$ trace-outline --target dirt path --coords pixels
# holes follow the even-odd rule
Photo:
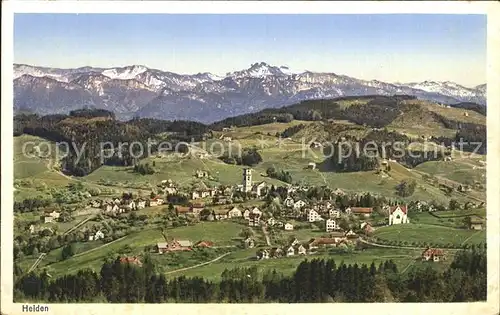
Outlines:
[[[266,239],[266,242],[268,246],[272,246],[271,244],[269,235],[267,230],[266,229],[265,225],[262,225],[262,231]]]
[[[228,252],[210,261],[202,263],[192,266],[174,270],[164,273],[166,274],[170,274],[187,270],[197,268],[202,266],[207,265],[219,260],[228,255],[232,253],[230,252]]]
[[[68,234],[82,225],[90,220],[96,216],[91,216],[87,218],[78,223],[74,226],[65,232],[64,231],[63,235],[67,235]]]
[[[119,241],[123,239],[128,236],[124,236],[122,237],[117,239],[111,242],[107,243],[103,245],[89,250],[81,253],[75,254],[77,255],[72,256],[72,258],[83,255],[96,250],[101,249],[104,247],[105,247]]]
[[[29,273],[34,270],[43,259],[46,255],[46,253],[41,253],[40,255],[35,262],[30,268],[27,273]]]

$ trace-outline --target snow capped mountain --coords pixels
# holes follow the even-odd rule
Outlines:
[[[238,78],[246,77],[259,78],[263,78],[267,76],[286,76],[288,71],[287,67],[281,67],[271,66],[264,62],[256,63],[251,65],[249,69],[238,71],[231,73],[226,74],[227,77]],[[285,72],[281,71],[284,70]]]
[[[131,79],[135,79],[139,74],[143,73],[149,69],[144,66],[139,65],[135,65],[133,66],[129,66],[121,68],[116,68],[104,70],[102,73],[103,75],[113,79],[127,80]]]
[[[477,102],[482,97],[477,89],[473,89],[462,86],[453,82],[448,81],[442,82],[429,81],[425,81],[420,83],[410,83],[405,85],[407,86],[416,89],[422,90],[426,92],[436,93],[447,96],[451,97],[456,98],[462,101],[468,101]]]
[[[14,64],[15,109],[30,110],[39,113],[60,113],[83,106],[90,105],[114,111],[118,117],[125,119],[135,116],[151,117],[169,119],[188,119],[210,122],[234,115],[274,107],[279,107],[310,99],[332,98],[346,96],[407,94],[423,99],[444,103],[473,102],[486,105],[486,85],[468,88],[452,82],[440,82],[428,81],[403,84],[392,84],[375,80],[367,81],[333,73],[320,73],[308,71],[295,71],[286,66],[273,66],[263,62],[251,64],[247,69],[228,73],[224,76],[218,76],[207,72],[188,75],[153,69],[140,65],[112,68],[103,68],[83,67],[75,69],[63,69]]]

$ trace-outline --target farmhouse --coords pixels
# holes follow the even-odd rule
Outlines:
[[[258,197],[260,197],[266,193],[267,189],[267,184],[264,182],[260,182],[260,183],[253,185],[251,192],[257,196]]]
[[[53,211],[49,213],[45,213],[45,216],[43,217],[44,223],[51,223],[55,220],[53,219],[58,219],[60,217],[60,213],[54,210],[55,211]]]
[[[469,217],[468,221],[469,229],[474,230],[482,230],[484,227],[485,220],[482,218],[478,216],[471,216],[473,217]]]
[[[335,239],[331,238],[313,238],[307,244],[310,250],[316,249],[323,246],[335,246],[337,242],[336,241]]]
[[[198,216],[200,213],[204,208],[204,204],[202,203],[194,203],[191,205],[191,209],[190,209],[193,214]]]
[[[133,264],[138,266],[142,266],[142,262],[135,256],[131,257],[124,257],[120,258],[120,262],[123,263]]]
[[[307,219],[308,222],[312,222],[321,221],[322,219],[318,212],[312,209],[308,209],[306,213]]]
[[[237,207],[233,207],[232,209],[228,211],[228,218],[235,218],[240,217],[242,216],[242,212]]]
[[[328,212],[330,218],[340,218],[341,213],[340,210],[336,209],[330,209]]]
[[[161,197],[157,196],[153,198],[150,201],[150,206],[152,207],[161,205],[165,202],[164,201]]]
[[[180,251],[190,251],[191,249],[192,244],[190,241],[186,240],[173,240],[169,242],[157,243],[157,249],[160,254],[167,252]]]
[[[136,203],[137,210],[138,209],[144,209],[146,206],[146,201],[144,200],[138,200]]]
[[[345,237],[348,238],[357,238],[357,234],[351,230],[349,230],[349,231],[345,233]]]
[[[245,238],[247,239],[243,240],[243,246],[246,248],[253,248],[255,245],[255,241],[251,238]]]
[[[215,219],[218,220],[224,220],[228,218],[228,214],[227,210],[222,209],[218,209],[213,211],[215,215]]]
[[[174,187],[167,187],[163,188],[164,193],[168,195],[172,195],[177,193],[177,189]]]
[[[293,207],[294,203],[294,202],[293,198],[289,197],[287,197],[284,201],[283,203],[285,207]]]
[[[368,217],[372,214],[373,210],[373,208],[369,207],[347,207],[349,208],[345,209],[346,214],[350,215],[352,215],[350,214],[359,216]]]
[[[198,170],[195,172],[195,176],[198,178],[204,178],[208,177],[208,172],[206,171]]]
[[[274,258],[278,258],[283,257],[283,251],[282,249],[278,247],[273,247],[275,248],[271,248],[270,253],[270,257]]]
[[[214,246],[214,243],[210,241],[203,240],[198,242],[194,245],[194,247],[201,248],[209,248]]]
[[[407,206],[402,206],[396,205],[398,206],[390,207],[389,210],[389,225],[400,224],[405,224],[409,223],[409,218],[408,220],[407,213],[408,211]]]
[[[295,254],[295,248],[293,246],[289,246],[286,250],[286,255],[287,257],[292,256],[296,255]]]
[[[256,255],[258,260],[269,259],[270,255],[270,252],[266,249],[262,249],[264,250],[258,250]]]
[[[312,162],[308,163],[307,167],[308,169],[315,170],[316,168],[316,163]]]
[[[362,231],[366,234],[369,234],[373,232],[374,230],[372,226],[371,227],[370,223],[364,222],[362,223],[361,223],[360,227]]]
[[[249,211],[251,210],[246,209],[243,213],[243,215],[244,219],[248,220],[251,212]]]
[[[299,210],[303,208],[306,204],[306,202],[302,200],[298,200],[293,204],[293,208],[297,210]]]
[[[336,221],[332,219],[327,219],[326,222],[326,232],[329,232],[340,229]]]
[[[261,216],[262,214],[262,212],[256,207],[254,207],[251,212],[253,214],[255,214]]]
[[[184,215],[190,212],[191,208],[189,207],[181,206],[177,206],[176,205],[175,210],[178,215],[184,214]]]
[[[270,218],[265,222],[270,226],[274,226],[276,224],[276,220],[272,217]]]
[[[422,256],[422,260],[427,261],[432,261],[437,262],[443,259],[444,257],[444,252],[440,249],[427,248],[427,249],[423,251]]]
[[[287,222],[284,226],[284,230],[289,231],[293,230],[294,228],[294,226],[292,224],[288,223]]]
[[[260,214],[250,213],[248,221],[249,222],[249,226],[259,226],[260,224]]]
[[[95,240],[103,239],[105,237],[104,233],[100,230],[99,230],[95,233],[94,237],[94,241]]]

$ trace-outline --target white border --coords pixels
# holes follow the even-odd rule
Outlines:
[[[429,303],[392,303],[364,304],[360,303],[340,304],[246,304],[65,304],[49,304],[50,314],[94,314],[98,313],[117,314],[131,314],[147,312],[177,314],[215,313],[220,314],[243,314],[254,312],[269,314],[283,314],[320,312],[327,313],[332,311],[346,313],[364,311],[383,314],[419,313],[436,314],[498,314],[499,292],[499,204],[498,159],[500,148],[498,144],[500,100],[499,92],[500,78],[500,5],[494,2],[450,1],[395,2],[324,2],[244,1],[240,2],[232,1],[171,1],[160,2],[150,1],[6,1],[2,3],[2,63],[4,67],[2,74],[2,96],[1,191],[3,197],[1,201],[1,313],[9,315],[22,313],[20,304],[12,303],[12,283],[13,213],[13,193],[12,189],[13,177],[13,109],[12,80],[13,48],[13,13],[205,13],[234,13],[247,14],[251,13],[272,14],[368,14],[377,13],[488,14],[488,68],[487,72],[488,94],[488,118],[487,195],[488,212],[487,216],[488,258],[488,303],[459,303],[451,304]]]

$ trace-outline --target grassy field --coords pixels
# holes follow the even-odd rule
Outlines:
[[[430,224],[415,224],[411,223],[409,224],[395,225],[378,228],[374,233],[375,238],[391,241],[399,241],[428,243],[445,245],[451,243],[458,246],[465,244],[473,244],[484,243],[486,240],[486,230],[478,231],[462,229],[459,229],[447,226],[442,226]]]
[[[131,234],[120,240],[107,244],[100,249],[81,254],[64,261],[56,262],[47,266],[50,268],[52,275],[57,274],[57,275],[76,272],[87,267],[98,271],[105,259],[111,257],[115,258],[118,255],[140,255],[143,251],[145,246],[152,246],[159,242],[164,242],[164,238],[159,229],[152,227],[137,233]],[[169,237],[180,239],[189,240],[194,243],[200,240],[209,240],[214,242],[215,246],[227,246],[240,244],[240,239],[238,235],[243,227],[242,225],[231,222],[202,222],[193,226],[179,227],[165,230],[165,234]],[[56,253],[59,249],[49,253],[47,255],[56,257],[61,254]]]
[[[46,196],[45,191],[47,187],[62,187],[67,185],[70,180],[56,171],[52,170],[52,159],[56,153],[55,143],[37,137],[26,135],[14,137],[14,178],[18,184],[15,188],[14,195],[15,200],[21,200],[27,198],[32,198],[38,196]],[[34,149],[37,145],[40,149],[40,156]]]
[[[256,249],[241,250],[233,253],[214,263],[200,267],[167,275],[167,277],[185,276],[190,277],[200,276],[213,281],[219,281],[221,273],[226,269],[231,269],[236,267],[246,267],[257,266],[259,274],[269,271],[274,269],[286,275],[292,274],[303,260],[316,258],[325,259],[334,259],[337,264],[343,262],[347,264],[365,264],[370,265],[373,261],[377,266],[381,262],[391,259],[395,262],[400,270],[404,270],[408,267],[416,263],[416,259],[420,256],[422,250],[392,249],[369,248],[363,251],[355,251],[351,253],[343,253],[337,252],[304,256],[288,257],[259,261],[255,260]]]
[[[395,197],[395,186],[402,180],[410,178],[417,180],[418,186],[415,192],[408,200],[434,200],[447,204],[451,197],[463,202],[468,198],[462,194],[447,196],[439,189],[422,180],[420,176],[395,163],[391,164],[392,169],[387,178],[372,172],[338,173],[327,171],[309,170],[305,168],[309,162],[321,163],[326,158],[320,150],[307,151],[302,149],[302,144],[285,139],[279,148],[276,143],[277,139],[274,134],[294,125],[312,122],[294,121],[288,124],[280,123],[238,128],[226,134],[233,137],[235,148],[240,144],[242,148],[263,145],[261,152],[264,161],[256,166],[253,178],[254,182],[263,181],[276,185],[283,185],[283,182],[264,176],[268,167],[273,167],[290,172],[294,181],[314,185],[328,185],[333,188],[340,188],[346,191],[357,192],[367,192]],[[183,157],[168,155],[164,157],[149,157],[143,161],[155,165],[156,173],[151,175],[140,175],[133,172],[131,167],[120,167],[104,166],[80,180],[89,186],[114,188],[118,191],[132,191],[147,194],[163,180],[170,179],[185,187],[189,187],[201,180],[194,178],[195,170],[207,170],[212,177],[203,180],[208,186],[240,184],[243,166],[225,164],[216,157],[201,158],[197,156]],[[17,200],[32,196],[44,195],[43,188],[36,188],[44,185],[50,187],[65,186],[72,180],[50,169],[49,159],[29,159],[21,155],[22,146],[29,141],[42,141],[38,138],[24,135],[15,139],[15,179],[30,181],[29,185],[17,188],[15,195]],[[433,174],[439,174],[446,178],[460,182],[470,180],[485,181],[484,170],[473,170],[473,164],[465,164],[470,160],[478,165],[476,160],[468,159],[464,162],[427,162],[417,167],[418,171]],[[200,146],[210,147],[214,140],[200,144]],[[225,143],[225,151],[229,144]],[[28,166],[25,170],[21,165]]]

